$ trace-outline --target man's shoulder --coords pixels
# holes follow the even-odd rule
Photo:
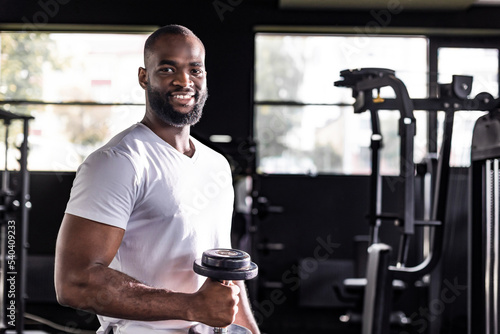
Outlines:
[[[147,141],[147,133],[138,123],[133,125],[112,137],[107,143],[90,154],[85,161],[86,163],[101,164],[113,164],[118,163],[124,159],[130,161],[136,168],[138,163],[134,162],[140,160],[140,156],[144,154],[142,146],[145,141]]]
[[[137,123],[122,131],[114,136],[103,146],[97,151],[107,150],[111,149],[118,150],[125,150],[138,141],[144,140],[147,134],[141,127],[140,123]]]

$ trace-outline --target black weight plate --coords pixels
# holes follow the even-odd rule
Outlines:
[[[226,269],[235,269],[244,268],[249,266],[251,261],[249,254],[245,252],[240,250],[219,248],[217,249],[211,249],[204,252],[202,256],[201,263],[205,266],[221,268]]]
[[[248,280],[253,278],[257,276],[258,272],[258,268],[256,264],[250,261],[250,265],[246,267],[234,269],[229,269],[213,267],[206,266],[201,263],[201,259],[197,259],[193,264],[193,269],[197,274],[211,278],[217,280]]]

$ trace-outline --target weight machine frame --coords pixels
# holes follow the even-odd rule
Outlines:
[[[481,110],[486,111],[496,109],[500,102],[487,93],[481,93],[472,99],[466,98],[470,93],[472,85],[472,76],[453,76],[452,84],[439,84],[440,96],[436,98],[418,99],[411,99],[403,82],[396,77],[394,70],[379,68],[363,68],[355,70],[343,70],[340,74],[344,79],[334,83],[335,86],[351,88],[355,99],[354,112],[361,113],[369,110],[371,114],[373,132],[371,141],[372,159],[372,172],[370,176],[370,205],[369,209],[370,243],[375,245],[380,243],[378,231],[382,221],[392,221],[402,228],[402,235],[397,257],[397,263],[377,272],[372,281],[368,280],[364,301],[364,317],[363,334],[387,333],[389,328],[389,312],[386,304],[388,295],[392,295],[392,285],[380,281],[399,279],[413,282],[439,268],[439,263],[443,250],[447,195],[450,170],[449,162],[455,110]],[[431,218],[423,220],[415,220],[415,177],[416,167],[413,160],[415,128],[414,109],[432,111],[445,111],[442,145],[437,168],[432,174],[436,174]],[[399,122],[399,134],[401,139],[400,154],[400,174],[397,180],[403,185],[403,196],[396,213],[381,213],[381,179],[379,171],[379,151],[382,146],[382,139],[378,114],[378,110],[399,110],[401,116]],[[429,255],[418,266],[406,267],[410,240],[417,226],[425,226],[434,227]],[[373,96],[373,91],[384,87],[391,87],[396,95],[396,99],[382,99]],[[369,284],[377,284],[382,289],[370,289]],[[366,303],[371,303],[371,307],[367,307]]]
[[[0,117],[5,126],[5,167],[3,171],[0,195],[0,295],[0,333],[5,333],[7,329],[15,328],[16,333],[23,334],[25,309],[28,236],[28,213],[31,206],[29,191],[29,174],[27,166],[29,122],[34,117],[15,114],[0,108]],[[13,121],[21,121],[23,125],[23,141],[19,147],[20,153],[19,163],[20,167],[17,180],[11,180],[11,173],[8,168],[8,146],[9,127]]]

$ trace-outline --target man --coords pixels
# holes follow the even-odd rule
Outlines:
[[[92,311],[99,315],[101,326],[97,333],[185,333],[199,322],[216,327],[224,327],[234,322],[248,328],[254,333],[260,333],[251,313],[243,281],[228,286],[195,274],[192,269],[192,262],[209,248],[230,247],[230,230],[233,202],[233,192],[229,165],[224,158],[190,136],[190,126],[199,121],[207,95],[204,45],[190,30],[182,26],[170,25],[157,30],[146,41],[144,52],[145,68],[139,68],[139,83],[146,92],[146,111],[143,120],[114,137],[108,144],[90,155],[78,169],[56,244],[55,284],[58,299],[61,304]]]

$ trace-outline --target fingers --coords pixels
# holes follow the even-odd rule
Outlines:
[[[236,315],[238,312],[239,296],[240,290],[239,286],[235,285],[232,281],[229,286],[230,287],[231,287],[232,292],[232,296],[234,304],[233,309],[233,318],[231,323],[233,323],[235,321],[236,317]]]
[[[220,311],[227,312],[229,312],[227,314],[232,316],[231,324],[235,321],[237,312],[238,312],[239,296],[240,290],[239,286],[238,286],[231,281],[226,281],[221,283],[223,286],[229,288],[230,290],[231,299],[227,299],[227,301],[226,308]]]
[[[210,326],[217,327],[224,327],[229,325],[235,321],[238,308],[240,287],[231,282],[224,284],[218,281],[207,279],[201,288],[195,295],[199,298],[199,303],[197,303],[200,307],[197,311],[197,317],[196,321],[202,322]]]
[[[240,291],[240,287],[234,283],[235,282],[230,281],[229,285],[232,289],[233,291],[233,295],[234,293],[237,297],[239,295]]]

